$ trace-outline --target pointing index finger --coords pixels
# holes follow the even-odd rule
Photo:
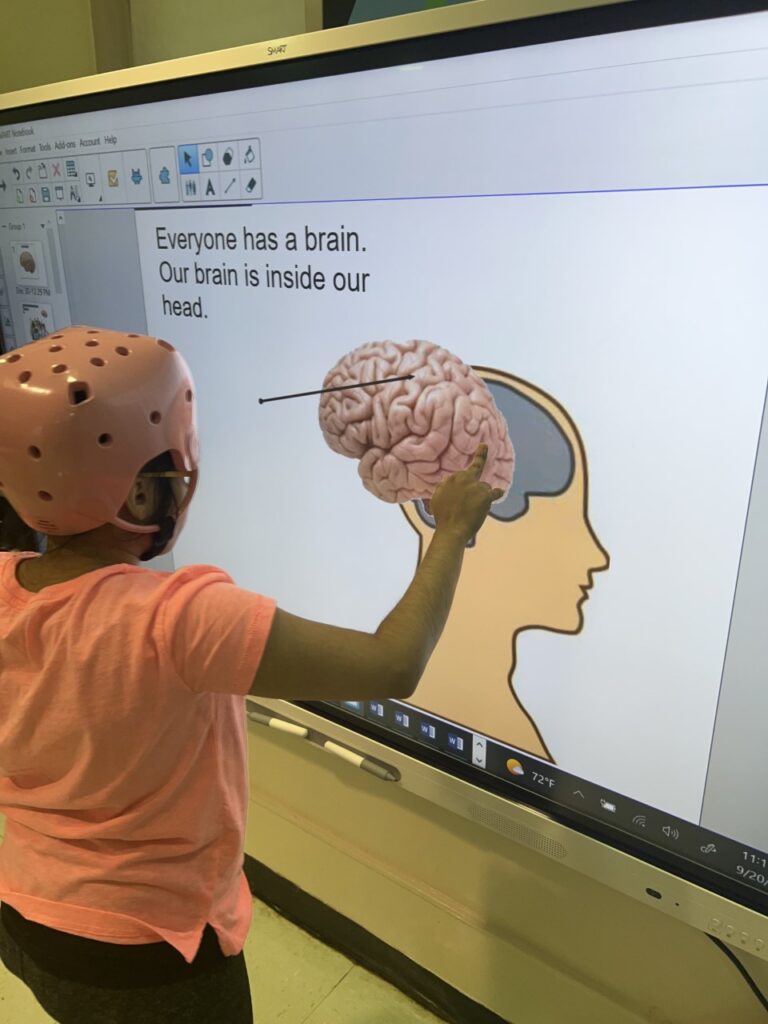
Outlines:
[[[475,474],[478,478],[482,471],[487,460],[488,450],[487,444],[483,443],[477,449],[472,462],[469,467]]]

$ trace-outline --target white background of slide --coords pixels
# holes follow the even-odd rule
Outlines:
[[[519,640],[515,687],[563,769],[689,819],[698,821],[768,368],[765,338],[763,248],[768,210],[766,189],[747,188],[605,194],[263,206],[258,208],[145,211],[137,215],[149,331],[178,344],[197,379],[202,451],[201,483],[186,529],[175,549],[177,566],[197,562],[221,565],[244,587],[271,595],[291,613],[372,631],[402,595],[416,566],[417,539],[397,507],[385,504],[364,491],[354,464],[327,448],[317,423],[317,397],[259,406],[257,398],[317,388],[336,359],[367,340],[422,338],[435,341],[470,363],[502,368],[551,393],[571,414],[586,444],[590,473],[590,519],[611,560],[610,571],[597,575],[580,636],[528,631]],[[366,253],[249,253],[249,265],[368,271],[366,294],[166,285],[157,276],[160,259],[191,265],[190,254],[156,251],[155,228],[242,231],[335,230],[342,224],[359,232]],[[202,299],[207,320],[163,316],[161,293],[175,299]],[[201,265],[242,267],[243,254],[216,252],[196,258]]]

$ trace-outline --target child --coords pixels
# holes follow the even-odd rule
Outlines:
[[[251,895],[242,869],[247,798],[247,733],[242,698],[248,695],[292,700],[404,699],[412,694],[446,623],[465,548],[502,492],[480,482],[487,452],[481,446],[469,468],[446,478],[432,497],[435,537],[404,597],[373,634],[307,621],[276,607],[275,600],[237,587],[227,572],[200,564],[164,574],[140,564],[170,550],[183,527],[199,476],[194,387],[187,364],[171,345],[156,338],[74,326],[0,358],[0,487],[29,529],[47,534],[47,552],[0,553],[0,808],[7,817],[5,841],[0,849],[0,953],[7,967],[23,979],[47,1011],[60,1022],[209,1020],[250,1021],[250,993],[242,950],[251,921]],[[265,500],[280,500],[271,480],[264,485]]]

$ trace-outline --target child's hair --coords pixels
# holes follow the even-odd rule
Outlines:
[[[0,551],[40,551],[40,539],[37,533],[23,522],[6,498],[0,496]]]

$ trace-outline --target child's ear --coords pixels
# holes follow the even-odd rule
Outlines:
[[[155,510],[156,480],[137,478],[134,482],[125,504],[132,516],[142,523],[150,520]]]

